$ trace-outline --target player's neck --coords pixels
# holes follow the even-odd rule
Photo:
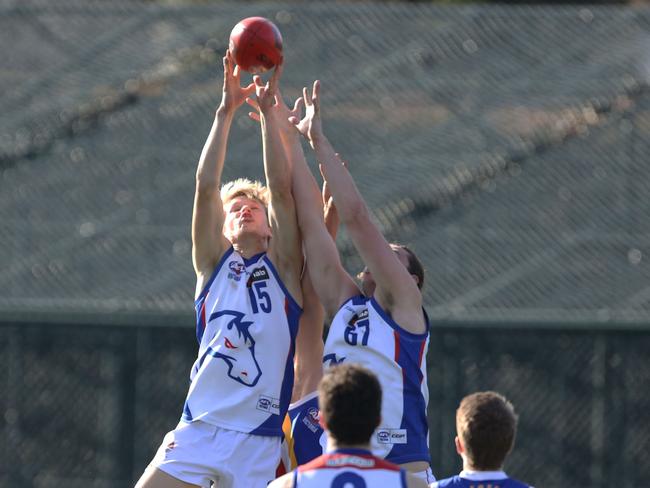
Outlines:
[[[370,451],[370,447],[369,443],[355,444],[347,444],[338,442],[330,436],[328,436],[327,445],[327,451],[329,452],[337,450],[346,449],[354,449]]]
[[[233,241],[232,244],[235,251],[243,257],[247,259],[268,250],[268,238],[263,238],[251,236],[241,236],[238,239]]]
[[[503,471],[503,467],[501,467],[493,469],[479,469],[472,465],[467,458],[463,456],[463,471],[468,472],[492,472]]]

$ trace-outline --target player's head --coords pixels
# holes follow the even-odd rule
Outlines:
[[[397,256],[400,261],[405,266],[416,282],[419,289],[422,289],[424,282],[424,269],[422,264],[413,251],[404,245],[396,243],[391,243],[390,246]],[[357,276],[361,282],[361,287],[365,296],[369,297],[373,295],[376,285],[373,277],[367,267]]]
[[[267,188],[259,182],[241,178],[222,185],[220,194],[225,214],[223,230],[226,237],[232,242],[236,241],[244,234],[252,234],[267,238],[271,237],[271,232],[267,216],[268,196]]]
[[[380,423],[382,394],[381,387],[377,378],[374,374],[362,366],[350,363],[337,365],[329,369],[324,375],[319,384],[318,391],[319,405],[321,412],[321,419],[331,438],[339,445],[363,445],[368,444],[374,431]]]
[[[517,418],[513,405],[501,394],[490,391],[474,393],[463,398],[456,413],[456,426],[457,430],[456,445],[458,453],[464,458],[472,469],[480,471],[489,471],[502,469],[504,461],[513,447],[516,434]]]

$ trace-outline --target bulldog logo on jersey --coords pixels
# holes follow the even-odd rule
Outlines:
[[[230,270],[228,274],[228,279],[232,279],[235,281],[240,281],[243,274],[245,274],[246,270],[245,266],[241,263],[237,261],[230,261],[228,266]]]
[[[233,317],[222,330],[220,344],[224,347],[212,351],[211,355],[216,358],[223,359],[228,366],[228,376],[245,386],[252,387],[256,385],[262,373],[255,355],[255,341],[249,330],[253,322],[243,320],[245,316],[242,312],[230,310],[224,310],[211,314],[209,322],[223,316]]]
[[[328,354],[323,356],[323,363],[326,367],[330,367],[335,366],[342,363],[345,359],[345,357],[340,357],[340,358],[335,354],[337,353],[330,353]]]

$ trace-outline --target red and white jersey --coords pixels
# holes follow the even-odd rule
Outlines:
[[[428,427],[426,414],[429,396],[427,382],[426,357],[429,342],[428,321],[425,316],[427,331],[421,334],[413,334],[400,327],[379,305],[374,298],[356,296],[345,302],[332,320],[325,345],[323,361],[326,368],[342,362],[360,364],[376,374],[382,387],[381,425],[374,433],[371,440],[371,447],[374,454],[396,464],[418,461],[430,461],[428,442]]]
[[[322,455],[309,463],[300,467],[294,471],[294,488],[350,487],[361,488],[370,487],[393,488],[406,488],[406,472],[396,465],[374,456],[368,451],[357,449],[340,449]]]
[[[246,260],[231,247],[223,256],[205,287],[195,302],[197,317],[197,339],[199,343],[198,357],[192,369],[190,386],[181,421],[188,422],[199,420],[227,429],[258,435],[282,436],[281,426],[289,404],[293,385],[293,358],[299,318],[302,310],[285,288],[268,256],[264,252]]]

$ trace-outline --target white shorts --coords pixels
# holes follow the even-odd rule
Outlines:
[[[174,430],[166,434],[160,447],[150,465],[182,481],[205,488],[209,488],[214,481],[214,488],[264,488],[274,479],[280,456],[280,437],[251,435],[222,428],[199,421],[188,423],[180,422]]]
[[[423,480],[424,481],[428,484],[431,484],[436,481],[436,479],[430,467],[425,470],[417,472],[410,472],[412,475]]]

